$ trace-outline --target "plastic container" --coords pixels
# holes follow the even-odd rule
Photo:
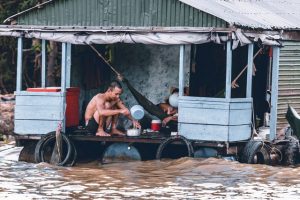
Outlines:
[[[144,116],[144,110],[142,106],[138,105],[133,105],[135,106],[131,107],[130,112],[131,114],[134,119],[139,120],[143,118]]]
[[[66,101],[67,105],[66,112],[66,127],[78,126],[79,124],[79,102],[80,88],[75,88],[67,88],[67,92]]]
[[[151,130],[154,131],[159,131],[161,128],[161,120],[152,120],[151,123]]]
[[[70,87],[72,88],[67,88],[66,101],[67,106],[66,109],[66,127],[69,127],[78,126],[79,122],[79,102],[80,88],[74,87]],[[60,92],[62,88],[58,87],[47,87],[45,88],[27,88],[27,91],[32,92]]]
[[[177,108],[178,107],[178,103],[179,95],[178,93],[173,93],[175,94],[170,95],[169,100],[169,102],[172,107],[176,107]]]

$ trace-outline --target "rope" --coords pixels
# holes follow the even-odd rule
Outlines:
[[[247,69],[248,65],[248,63],[243,69],[232,82],[231,85],[232,88],[236,88],[239,87],[237,83],[236,84],[237,81],[246,69]],[[262,50],[262,48],[260,48],[255,55],[254,54],[253,60],[254,62],[254,60]],[[255,69],[255,65],[253,63],[253,65]]]
[[[256,136],[257,134],[257,133],[255,125],[256,121],[255,116],[254,109],[252,109],[252,120],[251,124],[252,128],[252,133],[251,137],[253,140],[255,134]],[[253,108],[254,108],[253,101],[251,101],[252,107]]]
[[[55,135],[56,140],[56,144],[59,158],[59,162],[61,161],[62,155],[61,151],[62,149],[62,138],[61,134],[62,128],[64,121],[66,113],[67,102],[66,104],[65,102],[64,107],[63,114],[63,118],[58,124]]]
[[[274,146],[269,145],[263,141],[262,140],[263,145],[262,145],[260,150],[262,150],[263,147],[267,147],[265,148],[269,149],[269,154],[271,155],[272,153],[276,154],[276,151],[280,157],[281,158],[277,161],[281,162],[283,158],[282,152],[277,148]]]
[[[61,133],[62,127],[62,123],[60,122],[57,127],[55,134],[56,142],[57,149],[59,158],[59,163],[61,160],[62,156],[61,152],[62,146],[62,138]]]
[[[85,43],[88,45],[93,49],[93,52],[94,50],[96,54],[106,63],[117,76],[121,76],[121,75],[108,61],[99,53],[95,47],[90,44]]]
[[[95,52],[111,69],[117,76],[119,80],[127,84],[129,90],[130,90],[134,97],[141,106],[151,114],[158,117],[161,120],[168,116],[163,110],[154,104],[144,96],[140,93],[131,85],[129,81],[120,74],[97,50],[96,48],[91,45],[86,43],[88,45],[92,48]]]

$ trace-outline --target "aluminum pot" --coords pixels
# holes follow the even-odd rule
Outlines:
[[[127,132],[127,136],[132,136],[130,137],[139,136],[141,133],[141,129],[128,129]]]

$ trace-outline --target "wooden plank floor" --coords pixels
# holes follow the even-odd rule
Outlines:
[[[160,143],[164,140],[170,136],[163,133],[153,132],[146,133],[136,137],[122,136],[114,136],[104,137],[96,136],[87,132],[86,130],[77,130],[70,132],[67,134],[72,140],[83,141],[98,141],[103,142],[101,141],[108,142],[116,142],[137,143]],[[16,134],[14,135],[16,139],[25,140],[38,140],[43,136],[41,135],[36,135],[32,134],[26,135],[18,135]]]
[[[139,143],[160,143],[164,140],[169,137],[169,136],[163,133],[155,132],[150,132],[143,134],[142,134],[139,136],[134,137],[130,136],[115,136],[103,137],[92,135],[85,131],[82,131],[79,130],[75,131],[71,134],[68,136],[74,140],[87,141],[96,141],[115,142],[120,142]]]
[[[82,141],[109,142],[115,142],[136,143],[137,143],[159,144],[170,136],[170,135],[160,132],[148,132],[139,136],[135,137],[123,136],[116,136],[102,137],[91,134],[84,129],[78,129],[71,131],[67,131],[68,135],[72,140],[77,141]],[[199,147],[211,147],[224,148],[226,147],[225,142],[200,141],[191,141],[194,147],[198,146]],[[14,134],[15,138],[21,140],[38,140],[43,136],[41,135],[35,135],[31,134],[27,135],[20,135]],[[176,141],[171,144],[184,144],[180,141]]]

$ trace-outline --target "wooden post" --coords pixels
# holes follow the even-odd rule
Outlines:
[[[42,40],[42,61],[41,76],[41,87],[44,88],[46,87],[46,41],[44,40]]]
[[[66,87],[69,88],[71,84],[71,43],[67,43],[66,56]]]
[[[22,90],[22,58],[23,44],[22,37],[20,37],[18,38],[18,42],[17,59],[17,74],[16,87],[16,91],[18,92]]]
[[[64,92],[66,91],[66,62],[67,64],[66,59],[66,50],[67,46],[66,43],[62,43],[62,49],[61,64],[61,91]]]
[[[184,53],[185,47],[184,45],[180,45],[180,50],[179,65],[179,96],[183,96],[184,92]]]
[[[276,46],[274,46],[273,49],[273,57],[272,64],[273,62],[272,69],[272,81],[271,100],[271,107],[270,126],[270,140],[274,140],[276,137],[277,119],[277,111],[278,93],[278,86],[279,68],[279,62],[280,48]]]
[[[229,100],[231,97],[231,79],[232,73],[231,75],[232,71],[232,55],[231,44],[231,40],[229,40],[227,41],[226,50],[226,93],[225,98]]]
[[[61,66],[61,92],[63,95],[62,110],[62,114],[61,118],[63,122],[62,127],[62,131],[65,132],[66,124],[66,114],[65,116],[66,110],[66,76],[66,62],[67,64],[66,57],[67,45],[66,43],[62,43],[62,49]]]
[[[252,43],[248,45],[248,59],[247,76],[247,81],[246,96],[247,98],[251,98],[252,96],[252,82],[253,66],[253,52],[254,46]]]

